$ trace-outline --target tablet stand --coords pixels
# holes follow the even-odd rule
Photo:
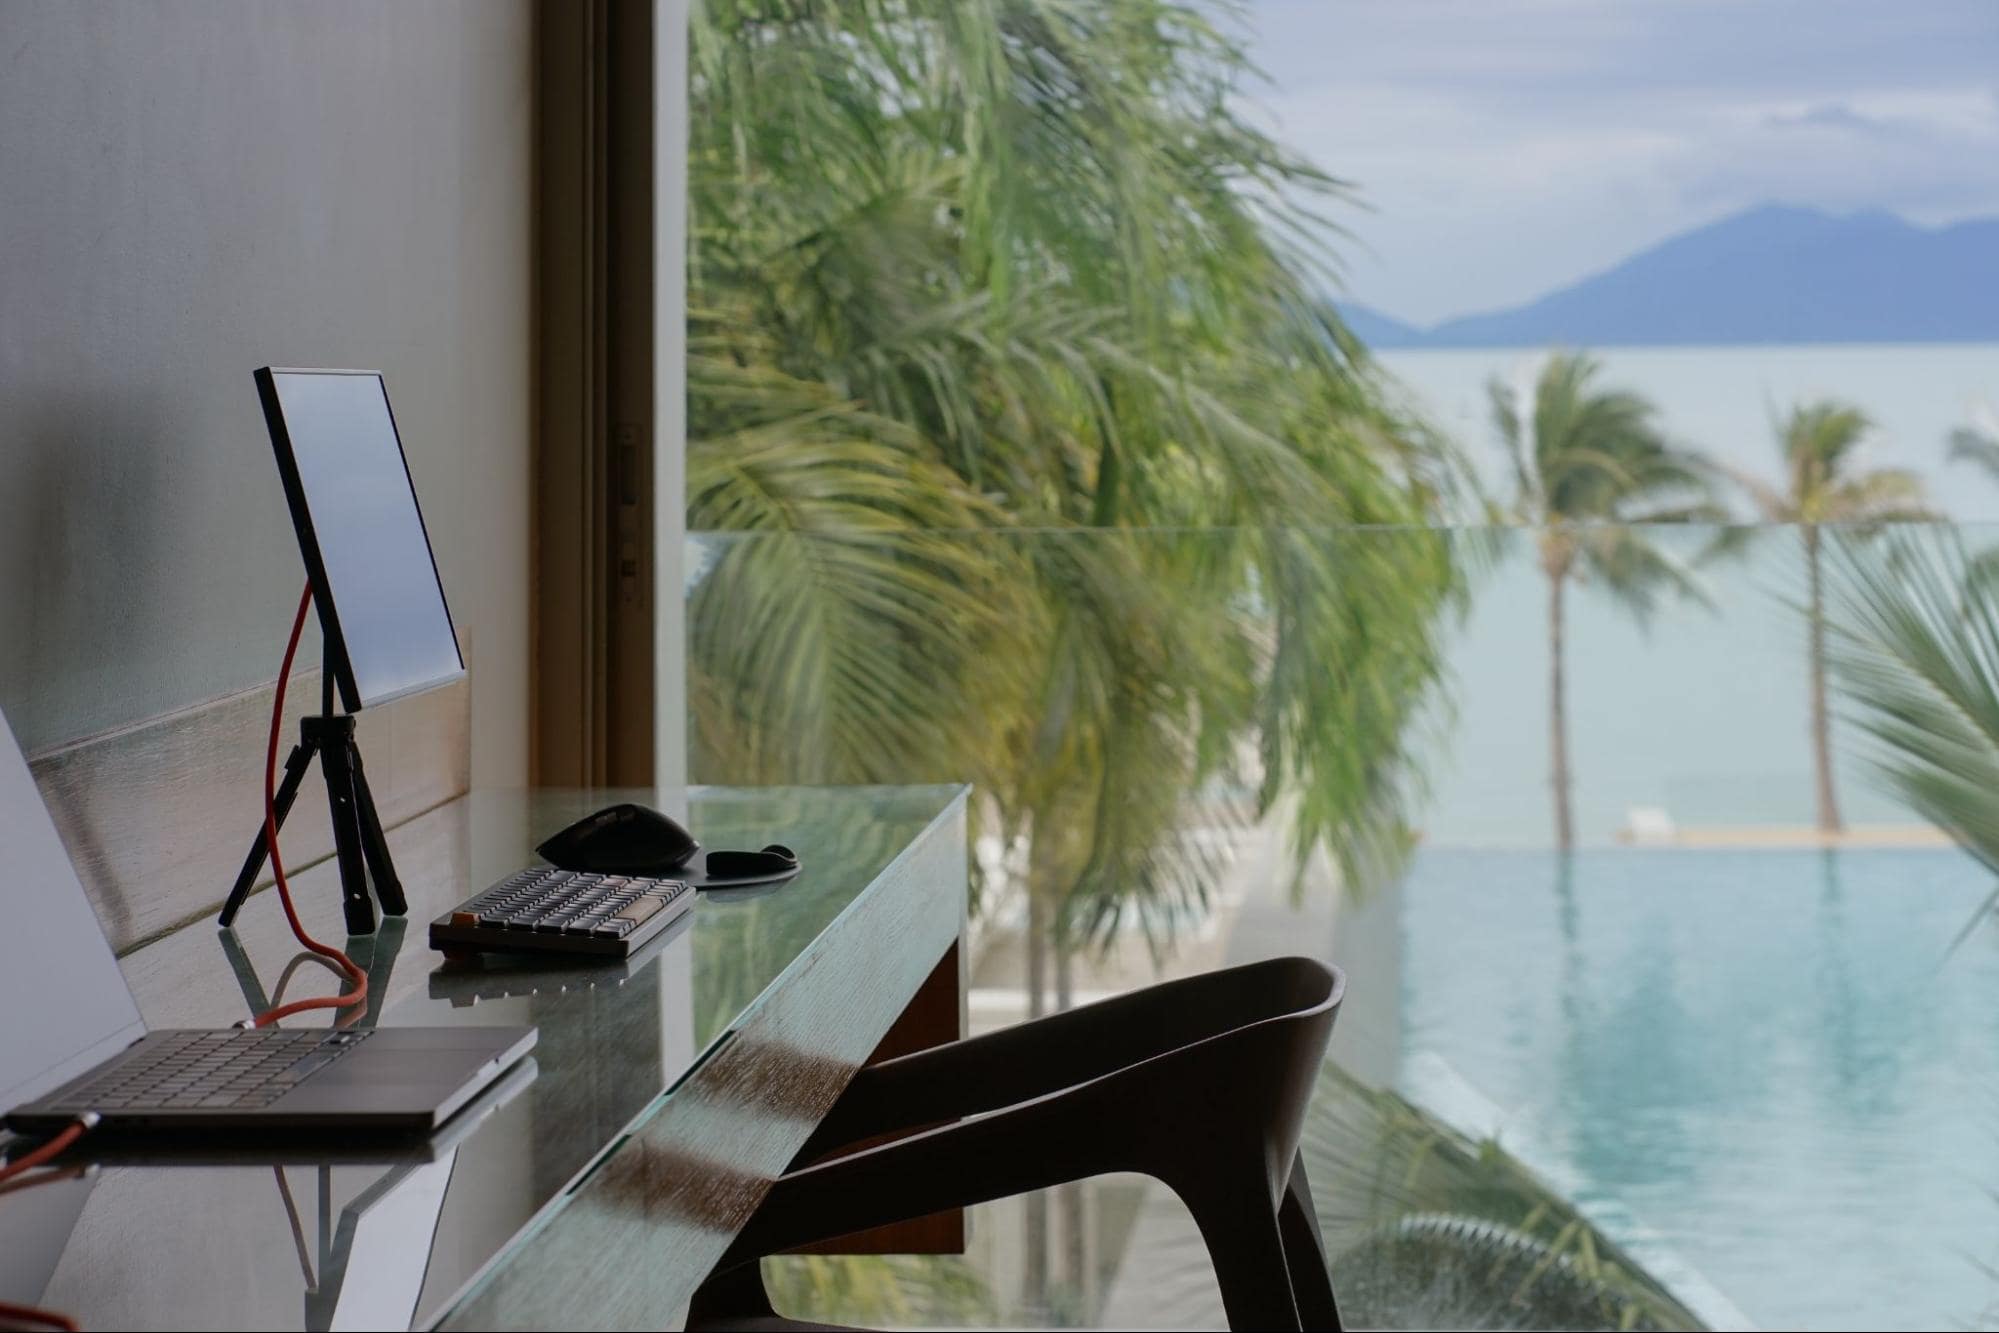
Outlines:
[[[408,905],[393,866],[354,736],[354,716],[335,712],[331,662],[323,667],[322,714],[300,719],[300,739],[286,760],[285,775],[275,800],[276,824],[282,827],[315,756],[319,758],[328,794],[347,930],[350,935],[368,935],[376,929],[375,898],[385,915],[404,916]],[[218,919],[223,928],[232,924],[262,869],[269,852],[266,826],[260,822],[254,841]]]

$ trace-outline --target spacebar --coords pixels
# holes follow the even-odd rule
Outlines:
[[[667,901],[664,897],[649,894],[639,897],[608,919],[613,922],[620,921],[628,922],[634,928],[656,914],[666,906]]]

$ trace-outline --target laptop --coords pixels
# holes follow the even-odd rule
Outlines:
[[[194,1143],[159,1143],[156,1137],[102,1140],[87,1134],[63,1159],[74,1174],[44,1180],[37,1188],[9,1195],[0,1209],[0,1302],[40,1307],[48,1302],[48,1289],[104,1167],[212,1168],[309,1167],[319,1195],[316,1208],[302,1208],[289,1189],[275,1197],[296,1230],[317,1221],[320,1253],[305,1292],[306,1329],[409,1328],[421,1294],[446,1189],[463,1144],[532,1082],[539,1071],[530,1055],[516,1063],[434,1134],[426,1137],[270,1145],[238,1145],[218,1134]],[[336,1171],[378,1167],[386,1172],[342,1210],[335,1230],[328,1193]]]
[[[9,919],[0,943],[0,1100],[6,1128],[29,1137],[51,1135],[88,1112],[101,1118],[90,1138],[133,1132],[158,1138],[228,1133],[231,1139],[430,1134],[533,1048],[536,1029],[511,1027],[147,1030],[4,715],[0,715],[0,897]]]

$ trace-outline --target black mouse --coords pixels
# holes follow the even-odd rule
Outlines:
[[[591,873],[670,877],[687,865],[701,848],[699,842],[675,820],[657,811],[632,803],[624,803],[593,813],[552,836],[537,847],[538,854],[560,869]]]

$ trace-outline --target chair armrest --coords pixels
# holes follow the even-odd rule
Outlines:
[[[1181,979],[861,1068],[795,1160],[806,1163],[844,1145],[996,1110],[1069,1088],[1236,1029],[1306,1007],[1339,1001],[1339,984],[1335,975],[1307,959],[1278,959]]]

